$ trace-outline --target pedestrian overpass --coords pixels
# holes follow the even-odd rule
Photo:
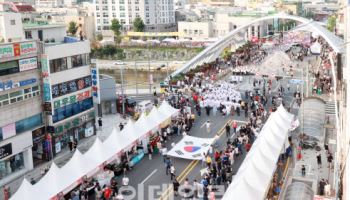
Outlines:
[[[248,37],[246,33],[251,31],[251,27],[260,22],[276,19],[284,19],[296,21],[301,23],[303,29],[308,31],[315,32],[325,39],[337,54],[343,52],[344,43],[342,39],[338,37],[316,22],[302,17],[284,14],[285,13],[281,13],[275,15],[267,16],[254,20],[247,25],[241,26],[227,34],[225,37],[221,38],[213,44],[209,46],[188,62],[183,66],[172,73],[171,78],[181,73],[184,73],[204,63],[208,63],[214,61],[218,58],[225,48],[229,47],[236,44],[241,44],[248,41]]]

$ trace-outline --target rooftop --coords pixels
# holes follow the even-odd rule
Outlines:
[[[32,29],[38,29],[36,28],[44,29],[55,28],[62,27],[66,27],[66,25],[64,24],[52,24],[45,21],[39,21],[35,22],[27,22],[23,23],[23,27],[25,30]]]

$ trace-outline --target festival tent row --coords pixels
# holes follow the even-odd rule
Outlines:
[[[56,199],[60,196],[67,193],[79,185],[86,178],[91,177],[101,171],[105,165],[117,159],[120,154],[128,149],[133,147],[139,141],[148,136],[152,131],[157,129],[164,123],[172,119],[170,118],[177,114],[179,110],[172,108],[165,100],[160,107],[152,109],[148,116],[142,114],[137,122],[129,121],[122,131],[113,130],[109,137],[103,142],[97,138],[89,150],[83,154],[78,150],[76,150],[70,161],[60,168],[53,162],[49,171],[37,183],[33,185],[28,182],[28,180],[24,179],[20,187],[10,200],[15,200],[32,199],[41,200]]]
[[[286,111],[281,105],[269,118],[261,131],[259,135],[238,171],[232,182],[228,188],[222,200],[230,200],[236,198],[248,200],[261,200],[265,199],[265,196],[273,176],[280,153],[284,150],[283,148],[287,138],[288,138],[288,131],[291,127],[294,116]]]

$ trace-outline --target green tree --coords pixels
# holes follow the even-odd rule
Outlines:
[[[143,21],[140,17],[138,17],[134,19],[133,26],[133,30],[136,32],[143,32],[145,28],[145,25]]]
[[[76,23],[77,22],[71,21],[69,24],[68,28],[68,32],[72,35],[75,35],[78,29],[78,27]]]
[[[110,29],[114,32],[115,37],[115,41],[118,43],[120,43],[121,39],[120,41],[121,31],[122,26],[119,21],[120,20],[114,19],[111,21],[111,25]]]
[[[336,31],[335,30],[336,24],[336,16],[331,16],[328,18],[327,25],[327,29],[332,32]]]
[[[98,34],[96,37],[96,38],[98,41],[102,41],[103,39],[103,35],[102,34]]]

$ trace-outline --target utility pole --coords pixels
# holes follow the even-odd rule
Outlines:
[[[137,67],[136,60],[134,64],[135,71],[135,75],[136,85],[135,83],[136,87],[136,93],[138,96],[138,78]]]
[[[122,102],[122,113],[124,117],[125,114],[125,105],[124,90],[124,84],[123,69],[123,65],[120,65],[120,69],[121,81],[121,86]]]

